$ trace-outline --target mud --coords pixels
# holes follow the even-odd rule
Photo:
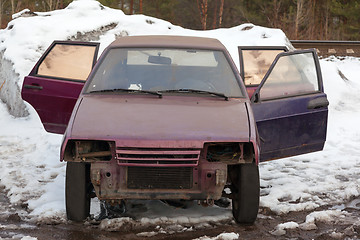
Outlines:
[[[102,222],[93,220],[83,223],[79,223],[69,222],[57,224],[38,224],[25,221],[19,216],[18,212],[25,211],[22,206],[10,206],[9,202],[4,194],[0,194],[0,239],[20,239],[25,236],[30,236],[42,240],[62,239],[67,240],[91,240],[104,239],[108,240],[117,239],[170,239],[174,240],[199,238],[204,236],[215,237],[222,233],[227,233],[234,232],[239,234],[239,239],[313,239],[317,240],[328,239],[360,239],[360,199],[356,199],[338,206],[328,206],[310,211],[293,212],[283,215],[277,215],[273,213],[268,209],[262,208],[260,209],[258,218],[254,225],[250,225],[246,226],[237,224],[233,221],[228,220],[221,222],[208,222],[201,225],[194,226],[178,225],[170,225],[158,226],[149,224],[149,225],[134,228],[131,224],[124,224],[121,230],[111,231],[102,230]],[[331,221],[315,221],[316,227],[309,230],[305,230],[300,227],[293,229],[285,229],[285,234],[280,234],[276,231],[278,224],[290,222],[294,222],[300,225],[306,221],[306,217],[311,213],[315,211],[323,211],[330,209],[337,209],[347,213],[337,219],[335,218]]]

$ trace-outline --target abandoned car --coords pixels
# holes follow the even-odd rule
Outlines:
[[[316,50],[289,51],[285,48],[273,47],[239,47],[240,74],[227,50],[218,40],[209,38],[176,36],[134,36],[119,38],[106,48],[97,61],[98,43],[55,41],[44,54],[24,81],[21,96],[35,108],[46,130],[52,133],[64,134],[59,160],[67,162],[66,179],[66,211],[69,220],[84,221],[90,214],[90,199],[94,191],[99,199],[114,204],[130,199],[171,199],[197,200],[210,205],[222,197],[231,199],[234,219],[239,223],[253,223],[256,219],[259,207],[259,162],[322,150],[326,139],[328,102],[324,89]]]

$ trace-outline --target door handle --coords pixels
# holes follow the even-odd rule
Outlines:
[[[307,108],[310,109],[317,109],[327,107],[329,104],[329,102],[326,97],[322,97],[314,99],[313,99],[308,102]]]
[[[24,88],[29,89],[34,89],[41,90],[44,88],[42,86],[38,85],[24,85]]]

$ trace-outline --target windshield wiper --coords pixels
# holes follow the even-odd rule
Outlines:
[[[158,92],[142,90],[134,89],[124,89],[118,88],[120,89],[112,89],[96,90],[88,92],[91,93],[108,92],[120,92],[137,93],[145,93],[159,96],[159,98],[162,98],[162,94]]]
[[[178,89],[166,90],[158,91],[161,92],[171,92],[188,93],[203,93],[212,95],[224,98],[227,102],[229,99],[230,98],[222,93],[213,92],[204,90],[191,89],[181,88],[183,89]]]

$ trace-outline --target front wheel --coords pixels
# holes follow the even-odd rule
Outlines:
[[[257,217],[259,206],[260,189],[259,176],[259,170],[257,164],[243,164],[238,166],[238,176],[234,180],[232,184],[233,188],[232,190],[233,194],[232,205],[232,211],[234,219],[237,223],[246,224],[253,224]]]
[[[90,171],[90,165],[84,163],[72,162],[68,162],[66,169],[66,188],[65,192],[66,202],[66,209],[67,219],[78,222],[84,221],[89,215],[90,211],[90,194],[91,190]]]

